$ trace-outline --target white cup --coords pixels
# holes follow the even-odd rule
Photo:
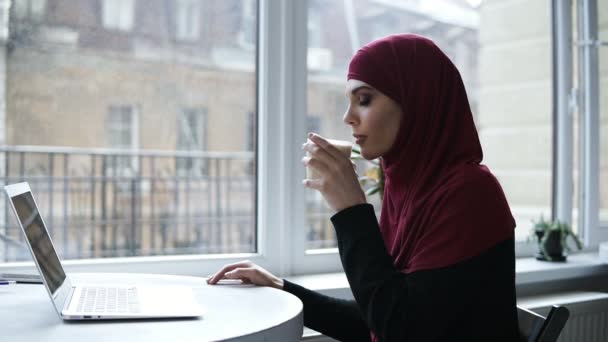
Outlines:
[[[332,139],[327,139],[328,142],[336,148],[346,157],[350,159],[352,148],[353,143],[349,141],[338,140]],[[308,166],[306,168],[306,179],[317,179],[321,176],[312,167]],[[306,155],[309,155],[308,151]]]

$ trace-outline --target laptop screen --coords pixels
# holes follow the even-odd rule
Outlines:
[[[33,198],[32,193],[28,191],[11,197],[11,200],[13,204],[19,220],[22,225],[31,248],[42,275],[45,279],[51,293],[54,296],[58,288],[62,285],[66,278],[64,271],[60,263],[59,257],[56,253]]]

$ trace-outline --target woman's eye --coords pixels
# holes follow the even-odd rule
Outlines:
[[[359,100],[359,104],[362,106],[366,106],[370,104],[371,100],[371,97],[366,95],[362,96],[361,96]]]

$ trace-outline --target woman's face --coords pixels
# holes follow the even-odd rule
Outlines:
[[[343,120],[346,124],[350,125],[357,144],[360,146],[362,156],[368,160],[373,160],[386,154],[392,146],[396,139],[403,114],[400,105],[390,98],[367,84],[361,81],[351,79],[347,83],[347,95],[350,99],[348,109],[344,115]]]

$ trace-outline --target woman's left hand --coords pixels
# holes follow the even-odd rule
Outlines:
[[[317,179],[306,179],[302,182],[304,186],[320,191],[330,207],[338,212],[349,207],[360,204],[366,203],[365,195],[360,185],[351,160],[345,156],[335,147],[322,137],[313,133],[309,133],[308,137],[311,142],[305,143],[302,148],[310,154],[301,159],[304,165],[314,168],[321,177]]]

